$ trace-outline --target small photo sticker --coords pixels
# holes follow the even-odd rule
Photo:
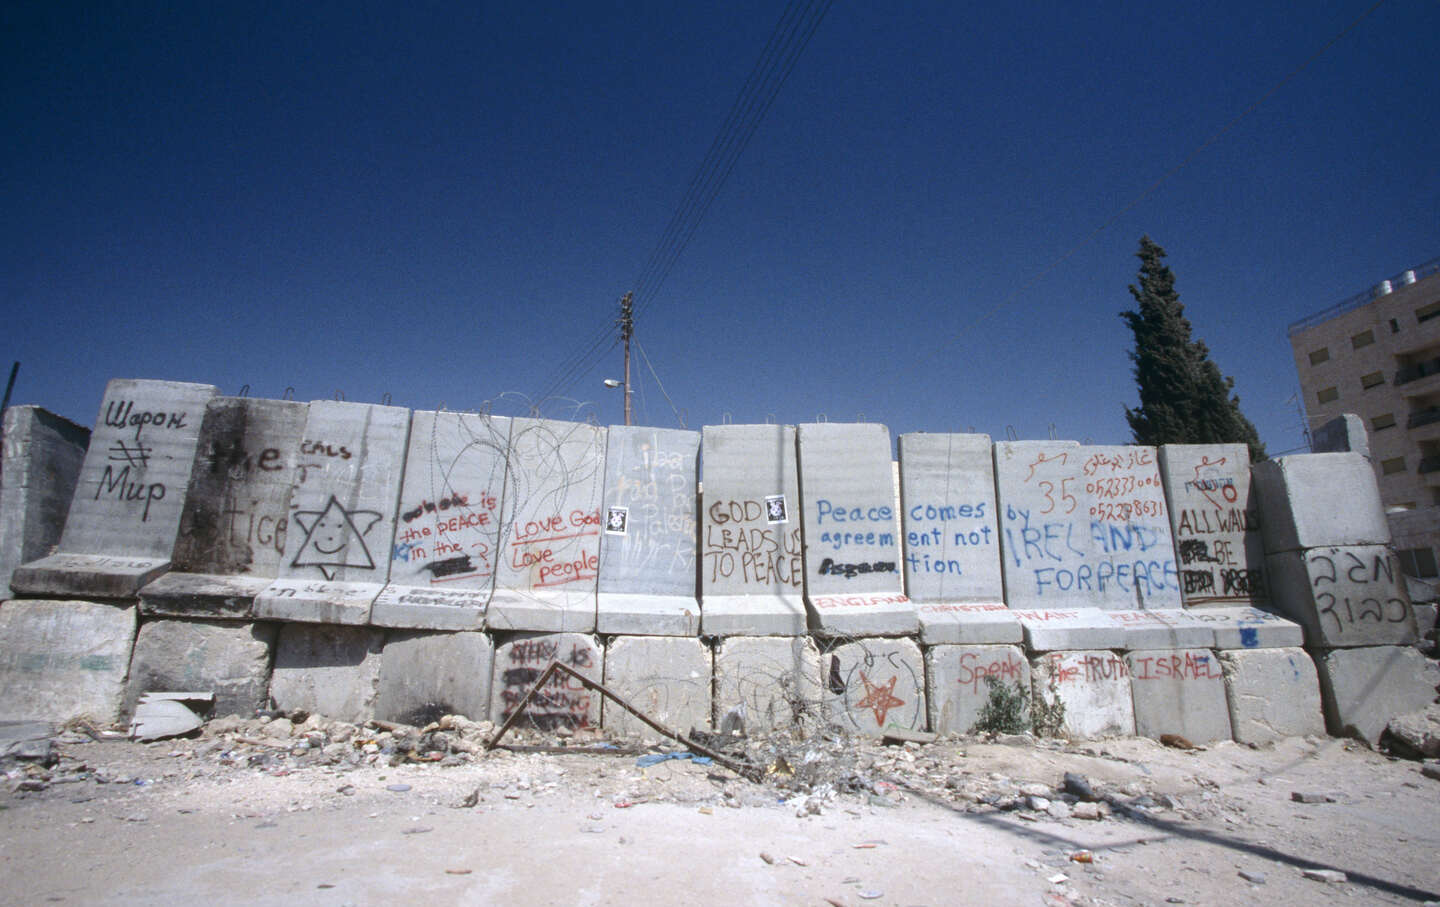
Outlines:
[[[606,534],[626,535],[628,530],[628,507],[609,507],[607,511],[605,526]]]
[[[786,500],[784,495],[770,495],[765,498],[766,517],[768,523],[772,524],[788,522],[788,514]]]

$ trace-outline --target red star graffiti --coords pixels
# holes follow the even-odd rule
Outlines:
[[[867,694],[855,704],[855,708],[860,709],[868,708],[873,711],[877,725],[883,728],[889,710],[905,705],[904,701],[894,696],[894,690],[897,680],[897,676],[892,676],[886,684],[877,685],[872,683],[862,670],[860,675]]]

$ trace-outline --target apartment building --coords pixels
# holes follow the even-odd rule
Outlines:
[[[1379,283],[1375,287],[1289,325],[1288,333],[1303,394],[1307,422],[1311,431],[1345,413],[1359,415],[1368,433],[1370,455],[1403,565],[1412,576],[1437,577],[1436,549],[1440,542],[1440,262],[1438,258]]]

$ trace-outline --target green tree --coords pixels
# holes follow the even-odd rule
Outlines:
[[[1165,250],[1145,235],[1136,256],[1140,259],[1139,284],[1128,288],[1139,309],[1120,313],[1134,334],[1135,346],[1129,354],[1141,401],[1137,409],[1126,408],[1126,415],[1135,443],[1146,445],[1174,443],[1246,443],[1253,462],[1267,456],[1255,428],[1240,410],[1238,397],[1233,394],[1234,380],[1221,374],[1203,341],[1191,340],[1191,327],[1175,289],[1175,276],[1164,262]]]

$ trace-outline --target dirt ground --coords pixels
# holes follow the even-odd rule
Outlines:
[[[436,762],[404,761],[373,727],[342,732],[313,721],[307,750],[299,727],[233,721],[208,725],[198,738],[139,743],[62,733],[59,764],[11,766],[0,795],[0,903],[213,904],[707,904],[922,905],[1004,903],[1053,905],[1423,903],[1440,897],[1440,786],[1414,762],[1394,760],[1352,742],[1326,738],[1290,739],[1260,750],[1228,743],[1188,752],[1138,738],[1080,743],[954,738],[927,744],[840,740],[781,764],[760,784],[725,769],[677,758],[641,768],[638,756],[672,747],[546,752],[456,751]],[[1062,793],[1066,771],[1084,776],[1094,796]],[[1314,880],[1302,873],[1311,868],[1339,870],[1345,881]]]

